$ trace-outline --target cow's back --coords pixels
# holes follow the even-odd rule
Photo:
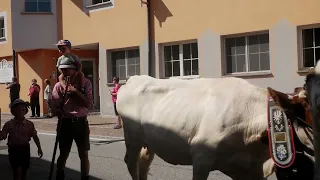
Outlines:
[[[121,86],[118,94],[117,109],[121,116],[125,116],[139,123],[149,123],[166,128],[176,128],[177,131],[187,127],[186,131],[195,131],[191,128],[197,128],[201,122],[208,121],[211,123],[216,123],[217,126],[221,126],[221,122],[209,119],[221,116],[226,116],[242,118],[241,116],[253,116],[251,110],[261,110],[261,108],[257,109],[255,102],[262,102],[266,104],[267,92],[265,89],[259,88],[251,84],[247,81],[239,78],[203,78],[191,80],[169,79],[156,79],[146,75],[130,77],[126,85]],[[222,123],[235,123],[239,122],[227,122]],[[242,117],[246,119],[251,117]],[[208,124],[212,126],[213,124]]]

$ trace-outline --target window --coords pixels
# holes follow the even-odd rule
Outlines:
[[[25,9],[25,12],[36,12],[34,13],[41,12],[51,12],[51,0],[25,0],[25,5],[24,3],[25,7],[24,5]]]
[[[252,72],[261,71],[265,71],[270,70],[269,44],[269,34],[268,33],[264,34],[228,38],[225,39],[226,67],[226,74],[233,73]]]
[[[111,52],[112,65],[113,71],[113,76],[118,76],[120,80],[126,80],[126,78],[135,75],[140,75],[140,58],[139,49],[133,49],[129,50],[117,51]]]
[[[4,16],[1,17],[0,15],[0,40],[5,39],[6,35],[5,32],[6,34],[5,27],[6,29],[5,24],[5,20]]]
[[[302,47],[303,53],[303,67],[313,67],[317,64],[316,63],[320,58],[320,28],[313,28],[311,29],[306,29],[302,30],[302,34],[303,48]]]
[[[198,47],[197,43],[187,43],[185,44],[180,44],[176,45],[164,46],[164,61],[165,73],[165,77],[182,76],[186,76],[199,75],[198,60]]]
[[[100,4],[110,2],[110,0],[92,0],[92,4],[90,5]]]

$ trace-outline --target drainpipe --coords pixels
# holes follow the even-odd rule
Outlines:
[[[152,71],[152,64],[153,56],[152,49],[153,51],[152,40],[152,15],[151,4],[151,0],[147,0],[146,2],[147,8],[147,20],[148,28],[147,26],[148,30],[148,74],[149,76],[153,76]]]
[[[12,51],[13,55],[12,53],[13,61],[13,73],[15,78],[16,76],[16,52],[13,48],[13,53]]]

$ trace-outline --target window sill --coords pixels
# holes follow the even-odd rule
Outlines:
[[[272,72],[270,71],[259,71],[255,72],[250,72],[236,73],[228,74],[221,76],[224,77],[245,77],[260,76],[267,76],[272,75]]]
[[[297,72],[298,74],[304,76],[302,75],[307,75],[309,72],[311,68],[312,67],[306,67],[299,69]]]
[[[112,7],[113,5],[114,4],[110,1],[108,2],[107,2],[96,4],[86,6],[86,7],[88,10],[92,10],[100,8]]]
[[[7,42],[7,38],[5,37],[1,37],[0,40],[0,44],[6,43]]]
[[[192,75],[190,76],[177,76],[169,77],[165,77],[165,79],[181,79],[186,80],[197,79],[201,77],[198,75]]]
[[[22,11],[21,14],[24,15],[51,15],[54,13],[50,12],[26,12]]]

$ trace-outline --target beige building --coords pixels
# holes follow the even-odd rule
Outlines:
[[[119,76],[123,84],[128,76],[138,74],[149,74],[158,78],[187,78],[234,76],[244,78],[259,86],[265,87],[269,86],[284,92],[292,92],[295,87],[303,85],[305,72],[313,66],[320,57],[320,19],[316,8],[320,6],[319,0],[298,1],[287,0],[281,1],[271,0],[267,1],[247,0],[240,1],[210,0],[204,0],[198,3],[184,0],[149,0],[150,10],[143,1],[137,0],[126,1],[122,0],[32,0],[17,1],[3,0],[0,3],[0,59],[12,60],[12,49],[17,52],[15,64],[17,75],[22,86],[21,94],[24,99],[32,76],[41,81],[46,78],[56,79],[56,70],[54,66],[58,55],[53,44],[59,39],[67,39],[71,41],[75,49],[75,53],[84,61],[84,70],[87,77],[92,81],[94,88],[95,106],[104,115],[113,115],[113,107],[108,89],[112,87],[111,81],[113,76]],[[6,109],[8,100],[7,93],[2,93],[4,101],[0,103],[1,108]]]

